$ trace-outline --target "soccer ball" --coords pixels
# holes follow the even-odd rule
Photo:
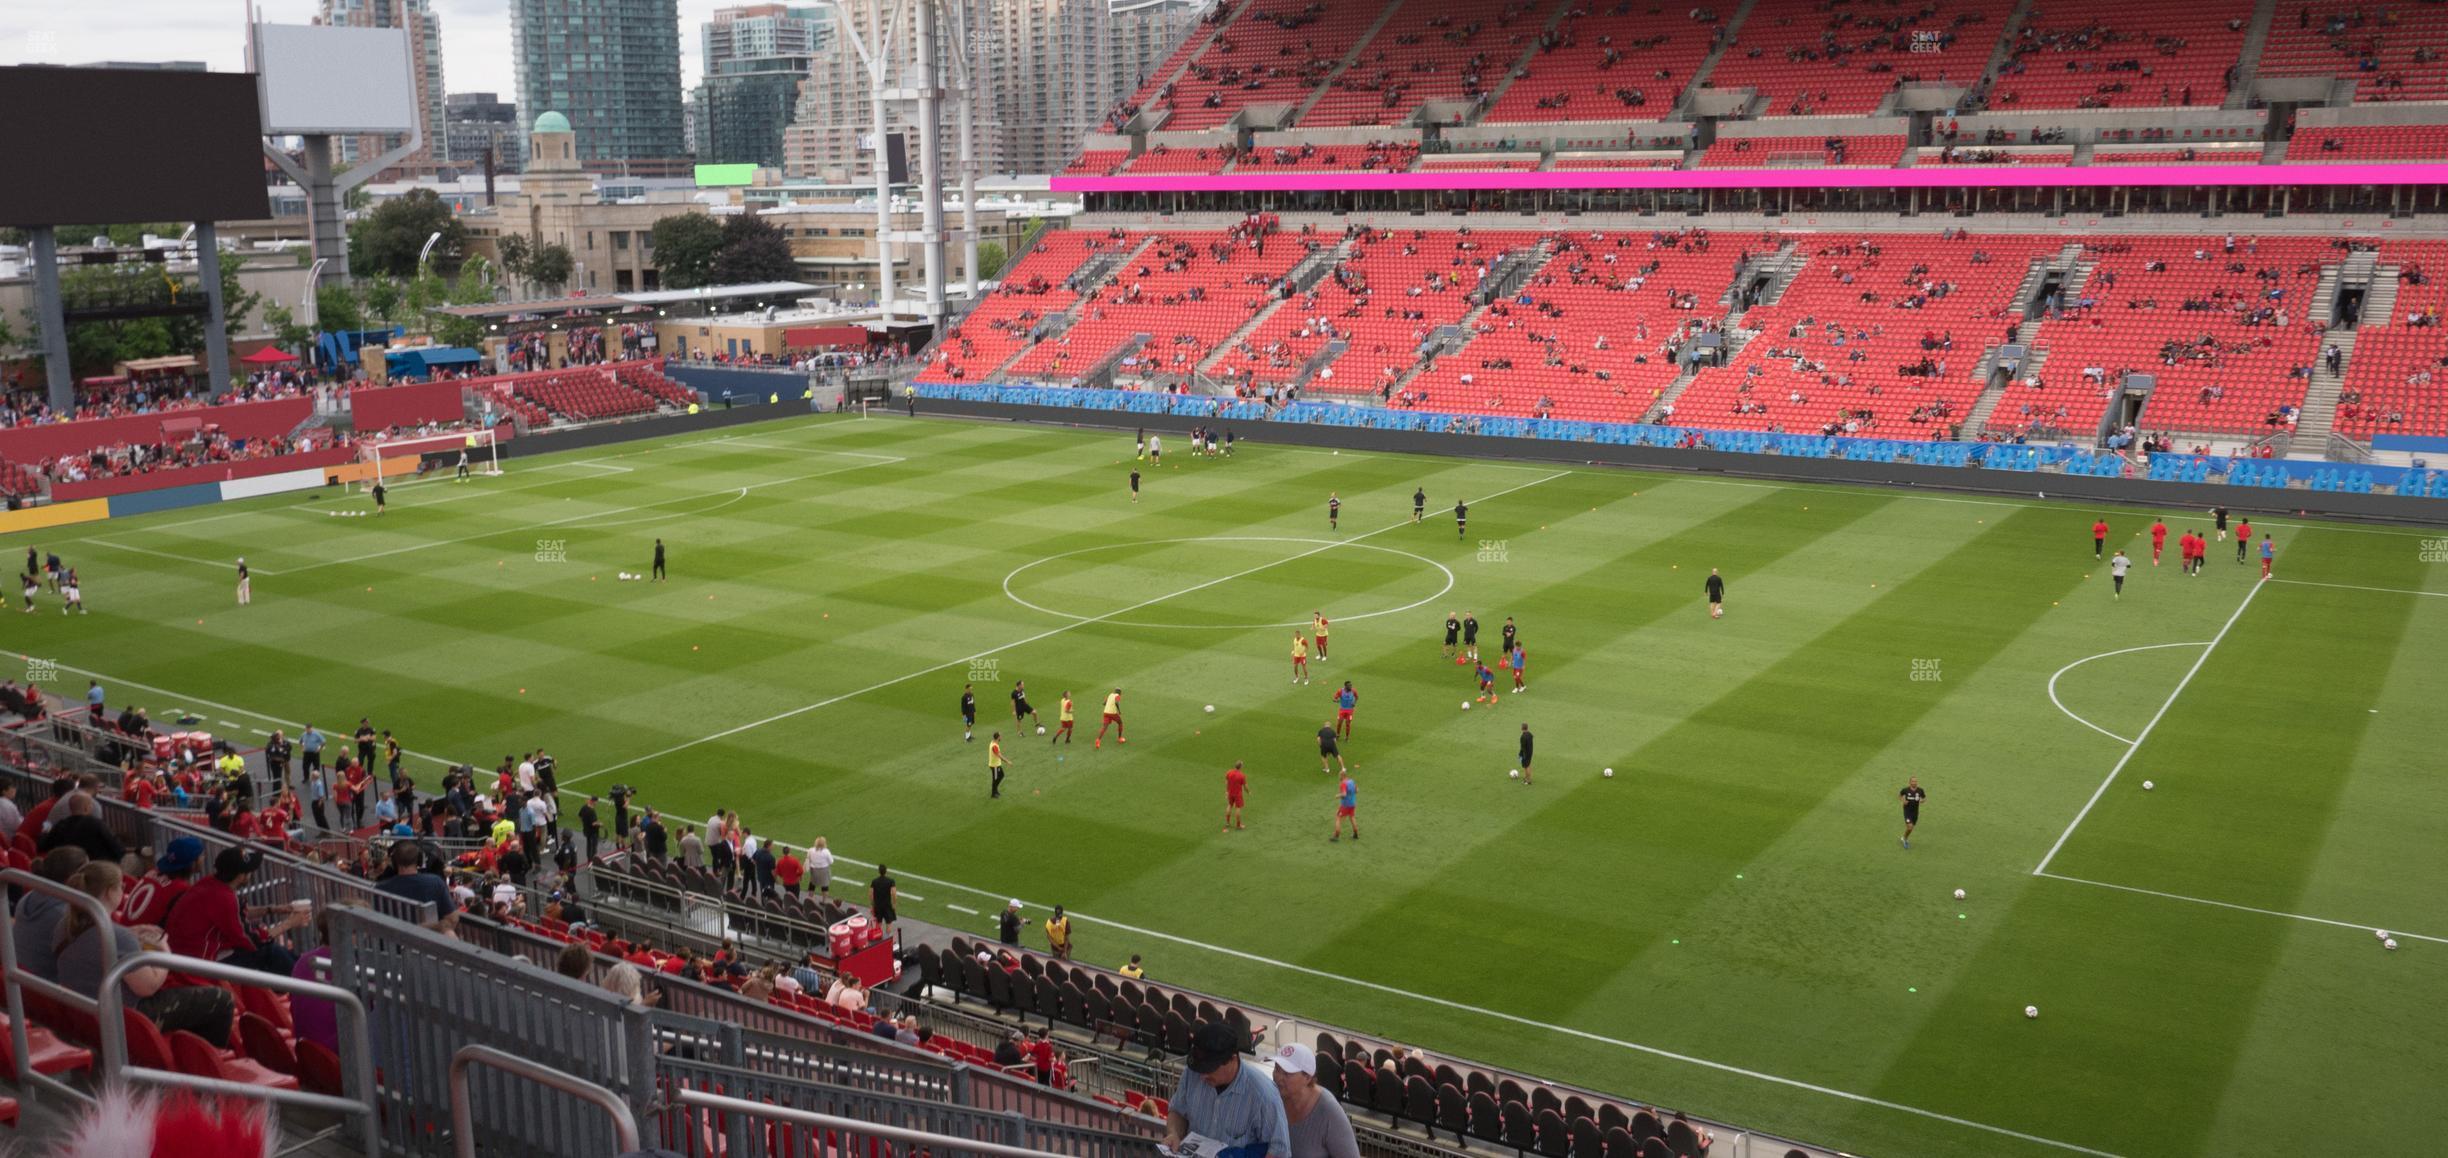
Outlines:
[[[1036,734],[1042,735],[1047,733],[1046,727],[1042,725],[1036,726]]]
[[[2155,786],[2153,781],[2145,780],[2142,785],[2143,789],[2147,791],[2153,790]]]
[[[1462,711],[1468,711],[1471,707],[1471,703],[1467,701],[1463,701],[1460,706]]]
[[[1610,767],[1602,769],[1602,776],[1606,778],[1612,778],[1615,773],[1614,769]]]
[[[1211,714],[1215,711],[1215,706],[1211,704],[1204,706],[1204,712]]]
[[[1509,771],[1509,778],[1517,779],[1520,777],[1521,773],[1519,769],[1513,769]]]
[[[2391,939],[2390,934],[2387,930],[2383,929],[2375,930],[2375,936],[2377,940],[2386,941]]]
[[[2027,1019],[2036,1019],[2039,1015],[2039,1011],[2036,1005],[2026,1005],[2024,1013]]]
[[[1953,895],[1956,900],[1960,901],[1966,899],[1967,894],[1965,890],[1959,888],[1954,891]]]
[[[2398,943],[2394,938],[2384,940],[2382,943],[2383,949],[2393,951],[2398,947]]]
[[[1711,617],[1714,619],[1722,619],[1722,608],[1718,607],[1711,610]]]

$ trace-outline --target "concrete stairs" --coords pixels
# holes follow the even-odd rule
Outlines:
[[[1974,86],[1992,80],[2011,59],[2016,40],[2033,11],[2034,0],[2020,0],[2005,22],[1992,54]]]
[[[2288,458],[2325,459],[2341,392],[2344,373],[2350,367],[2356,336],[2354,330],[2338,329],[2325,334],[2322,353],[2317,356],[2291,444],[2305,449],[2288,451]],[[2339,373],[2329,372],[2325,348],[2335,344],[2342,352]]]
[[[2387,327],[2396,325],[2395,306],[2401,281],[2402,268],[2395,265],[2375,265],[2358,328]]]
[[[1240,4],[1223,22],[1207,28],[1201,33],[1198,47],[1182,57],[1181,64],[1157,80],[1156,91],[1176,83],[1184,76],[1192,63],[1211,49],[1216,41],[1224,36],[1255,4]],[[1140,137],[1134,145],[1144,145],[1144,133],[1162,128],[1151,123],[1153,110],[1143,110],[1122,127],[1122,131]],[[1134,158],[1138,155],[1139,149],[1134,146],[1133,153]]]
[[[1465,123],[1476,123],[1486,110],[1491,109],[1499,102],[1516,81],[1517,75],[1532,63],[1538,55],[1538,37],[1533,37],[1523,53],[1508,66],[1497,83],[1486,95]],[[1567,2],[1558,4],[1555,11],[1541,28],[1542,33],[1551,32],[1559,28],[1574,5]]]
[[[1295,296],[1305,293],[1325,277],[1336,265],[1349,256],[1351,243],[1346,240],[1319,249],[1305,257],[1287,274],[1286,279],[1293,287]],[[1291,305],[1292,297],[1276,297],[1255,315],[1221,342],[1194,368],[1199,375],[1208,374],[1235,347],[1244,341],[1276,313]]]
[[[1434,365],[1439,358],[1461,352],[1476,335],[1476,326],[1494,301],[1510,294],[1487,296],[1476,301],[1472,308],[1456,323],[1440,328],[1437,336],[1432,336],[1429,347],[1416,364],[1402,373],[1391,386],[1390,392],[1400,392]],[[1527,282],[1555,256],[1543,245],[1534,249],[1515,252],[1534,254],[1535,258],[1525,263],[1510,276],[1518,276],[1514,289]],[[1508,254],[1500,262],[1514,258],[1515,254]]]
[[[1717,42],[1696,68],[1668,119],[1680,119],[1688,117],[1693,96],[1707,81],[1715,65],[1726,52],[1756,6],[1756,0],[1741,0],[1733,12],[1721,26],[1722,31]]]
[[[1018,350],[984,376],[984,380],[996,380],[1005,374],[1042,341],[1067,331],[1077,320],[1090,294],[1109,285],[1115,275],[1141,256],[1156,240],[1152,236],[1139,242],[1126,252],[1103,255],[1086,262],[1065,281],[1065,287],[1079,295],[1080,300],[1059,313],[1042,318],[1032,329],[1032,341]]]
[[[1961,436],[1969,438],[1978,436],[2003,400],[2014,379],[1998,374],[1987,358],[1983,366],[1990,366],[1987,384],[1960,424]],[[2036,348],[2031,350],[2016,378],[2029,377],[2037,372],[2047,359],[2049,351],[2044,348]]]
[[[2250,93],[2276,11],[2276,0],[2258,0],[2247,27],[2245,40],[2240,51],[2235,82],[2230,88],[2223,105],[2227,109],[2242,109],[2248,106]]]
[[[1286,128],[1298,126],[1327,92],[1331,91],[1336,81],[1361,59],[1364,52],[1391,21],[1396,12],[1401,11],[1407,4],[1432,2],[1432,0],[1399,0],[1387,6],[1377,20],[1355,43],[1343,59],[1295,109],[1283,124]]]

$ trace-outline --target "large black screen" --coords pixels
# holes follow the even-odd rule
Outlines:
[[[31,67],[0,67],[0,162],[9,170],[0,183],[0,226],[244,220],[268,217],[257,88],[251,74]]]

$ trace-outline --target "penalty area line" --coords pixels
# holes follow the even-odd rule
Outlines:
[[[2068,876],[2049,872],[2037,872],[2035,876],[2065,882],[2254,914],[2343,928],[2372,931],[2388,927],[2380,925],[2361,924],[2143,888]],[[2390,936],[2448,945],[2448,938],[2389,929]]]

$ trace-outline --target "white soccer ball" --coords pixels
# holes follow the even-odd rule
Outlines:
[[[1042,725],[1036,726],[1036,734],[1042,735],[1047,733],[1046,727]]]
[[[1966,899],[1967,894],[1965,890],[1959,888],[1954,891],[1953,895],[1956,900],[1960,901]]]
[[[2027,1019],[2036,1019],[2039,1015],[2039,1011],[2036,1005],[2026,1005],[2024,1012]]]
[[[2390,939],[2390,933],[2384,929],[2375,930],[2375,937],[2379,940],[2385,941]]]
[[[1471,706],[1470,702],[1465,701],[1460,704],[1461,710],[1466,711],[1470,710]]]
[[[2143,789],[2147,791],[2153,790],[2155,786],[2154,782],[2149,780],[2145,780],[2142,785]]]
[[[1518,779],[1521,775],[1520,769],[1513,769],[1508,772],[1509,778]]]
[[[2398,947],[2398,943],[2394,938],[2385,940],[2381,943],[2384,949],[2393,951]]]
[[[1211,714],[1216,710],[1214,705],[1210,704],[1204,707],[1204,712]]]
[[[1602,776],[1606,778],[1612,778],[1615,774],[1615,770],[1610,767],[1602,769]]]

